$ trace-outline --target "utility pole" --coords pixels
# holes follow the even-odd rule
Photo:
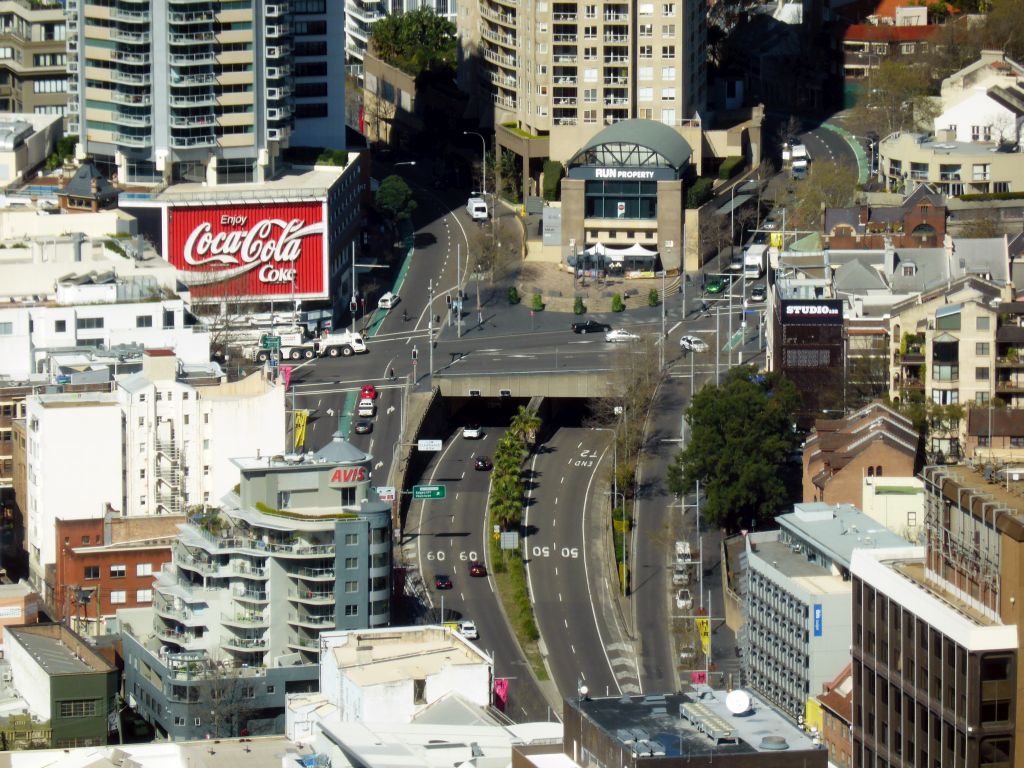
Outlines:
[[[663,268],[660,272],[662,286],[661,295],[661,324],[660,367],[664,371],[666,360],[666,353],[665,348],[667,344],[666,321],[666,302],[667,298],[666,289],[666,272]]]
[[[457,296],[455,302],[453,302],[453,308],[456,313],[457,333],[458,338],[462,338],[462,298],[461,279],[462,275],[461,270],[461,243],[457,243]]]
[[[428,293],[429,297],[428,302],[428,357],[429,355],[428,363],[429,367],[428,374],[428,379],[429,387],[432,391],[433,384],[432,377],[434,365],[433,365],[434,331],[433,325],[434,315],[433,311],[434,289],[432,278],[428,286]]]

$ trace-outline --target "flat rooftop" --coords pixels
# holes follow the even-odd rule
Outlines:
[[[357,160],[358,152],[350,152],[348,167],[318,166],[314,169],[297,169],[265,182],[208,186],[204,183],[179,183],[169,187],[151,199],[156,201],[197,205],[237,201],[254,202],[269,202],[325,196],[327,192]]]
[[[889,530],[854,506],[846,504],[833,505],[820,502],[796,503],[793,512],[776,517],[779,526],[793,538],[814,545],[837,563],[849,569],[854,549],[867,548],[871,549],[900,547],[908,544],[907,540]]]
[[[355,632],[348,635],[344,644],[331,648],[331,656],[338,668],[358,685],[365,686],[414,679],[421,679],[436,674],[449,667],[462,665],[485,664],[491,662],[485,655],[453,632],[440,627],[427,627],[419,629],[369,633]]]
[[[692,693],[577,700],[573,698],[565,700],[568,706],[579,709],[592,723],[625,746],[635,746],[646,753],[653,748],[667,756],[702,757],[726,759],[731,755],[808,751],[817,749],[809,737],[778,711],[756,696],[749,694],[750,707],[745,713],[738,715],[731,713],[726,705],[727,692],[698,685]]]
[[[21,645],[35,660],[48,675],[73,674],[95,672],[108,672],[114,669],[107,662],[84,643],[79,637],[63,626],[53,624],[45,625],[38,625],[4,628],[7,635]]]
[[[837,575],[833,575],[831,571],[816,563],[811,562],[802,554],[794,552],[789,545],[777,540],[756,541],[757,548],[755,552],[748,553],[748,557],[759,559],[814,594],[824,594],[850,592],[850,584]]]

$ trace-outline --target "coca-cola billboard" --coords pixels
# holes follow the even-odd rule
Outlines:
[[[327,261],[325,245],[326,230],[321,202],[303,202],[286,204],[220,205],[216,206],[168,208],[166,225],[168,261],[179,270],[179,277],[197,297],[209,296],[242,298],[289,297],[309,298],[327,296]]]

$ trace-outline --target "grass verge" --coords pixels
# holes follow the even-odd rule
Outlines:
[[[524,563],[518,552],[500,551],[495,546],[492,550],[493,575],[498,593],[523,653],[538,679],[542,681],[547,680],[548,676],[538,644],[539,636],[527,587]],[[499,561],[503,567],[498,567]]]

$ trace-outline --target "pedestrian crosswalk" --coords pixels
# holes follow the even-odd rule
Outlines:
[[[641,689],[637,673],[635,651],[631,645],[621,642],[609,644],[606,649],[613,673],[621,693],[625,695],[637,695],[641,693]]]

